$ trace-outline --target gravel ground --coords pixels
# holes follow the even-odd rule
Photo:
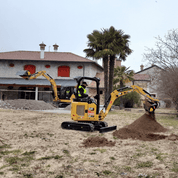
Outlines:
[[[55,107],[49,103],[47,103],[43,101],[29,100],[21,99],[18,99],[14,100],[8,100],[4,101],[0,100],[0,108],[6,109],[25,110],[52,110],[57,108]]]

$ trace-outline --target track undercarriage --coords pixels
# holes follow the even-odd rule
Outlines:
[[[62,123],[61,126],[64,129],[72,130],[85,131],[91,132],[95,131],[99,131],[101,133],[107,132],[111,131],[116,130],[117,126],[114,126],[108,127],[108,124],[106,122],[100,121],[80,121],[76,122],[72,121],[66,121]]]

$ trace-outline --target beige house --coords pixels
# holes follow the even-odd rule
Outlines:
[[[45,51],[45,44],[41,42],[40,47],[40,51],[21,51],[1,52],[0,55],[0,99],[30,99],[43,100],[49,102],[53,101],[51,94],[51,83],[42,76],[34,80],[23,80],[20,76],[16,75],[17,72],[23,70],[28,70],[33,73],[40,71],[45,70],[47,74],[49,74],[55,81],[59,91],[63,87],[69,87],[74,88],[77,84],[73,77],[82,76],[95,77],[97,73],[103,72],[103,67],[94,61],[85,58],[77,55],[70,52],[58,52],[58,45],[53,45],[55,51],[49,52]]]
[[[140,71],[136,72],[134,76],[134,81],[132,81],[133,86],[134,85],[137,85],[141,87],[151,94],[154,97],[158,98],[160,101],[160,107],[166,107],[164,100],[163,102],[164,98],[162,98],[157,89],[157,86],[154,81],[154,76],[161,68],[156,65],[153,65],[149,67],[145,68],[144,67],[142,64],[140,67]],[[141,98],[144,99],[144,97]]]

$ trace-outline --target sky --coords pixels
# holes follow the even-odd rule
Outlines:
[[[122,64],[136,72],[140,71],[140,66],[142,63],[145,67],[149,67],[148,62],[143,60],[143,54],[147,53],[146,48],[155,48],[156,37],[161,36],[163,39],[170,29],[177,29],[178,25],[178,9],[177,11],[178,4],[178,0],[0,0],[0,52],[25,50],[30,51],[40,51],[39,44],[43,42],[47,45],[45,51],[53,51],[53,45],[56,43],[59,47],[58,52],[70,52],[86,58],[86,54],[82,51],[87,48],[87,44],[88,40],[87,35],[92,33],[95,30],[109,29],[112,25],[116,30],[123,30],[125,34],[131,35],[129,46],[133,51]]]

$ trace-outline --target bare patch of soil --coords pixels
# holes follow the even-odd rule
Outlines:
[[[137,139],[145,141],[154,141],[163,139],[167,138],[167,136],[158,134],[154,134],[154,133],[161,132],[165,132],[168,130],[165,128],[155,120],[152,119],[149,115],[145,114],[139,118],[129,125],[126,126],[114,132],[113,131],[113,136],[114,136],[121,139],[129,139],[127,138]]]
[[[83,143],[84,147],[101,147],[106,146],[110,147],[115,146],[115,143],[117,142],[110,141],[106,138],[105,137],[101,137],[97,136],[98,137],[90,137],[84,140]]]

